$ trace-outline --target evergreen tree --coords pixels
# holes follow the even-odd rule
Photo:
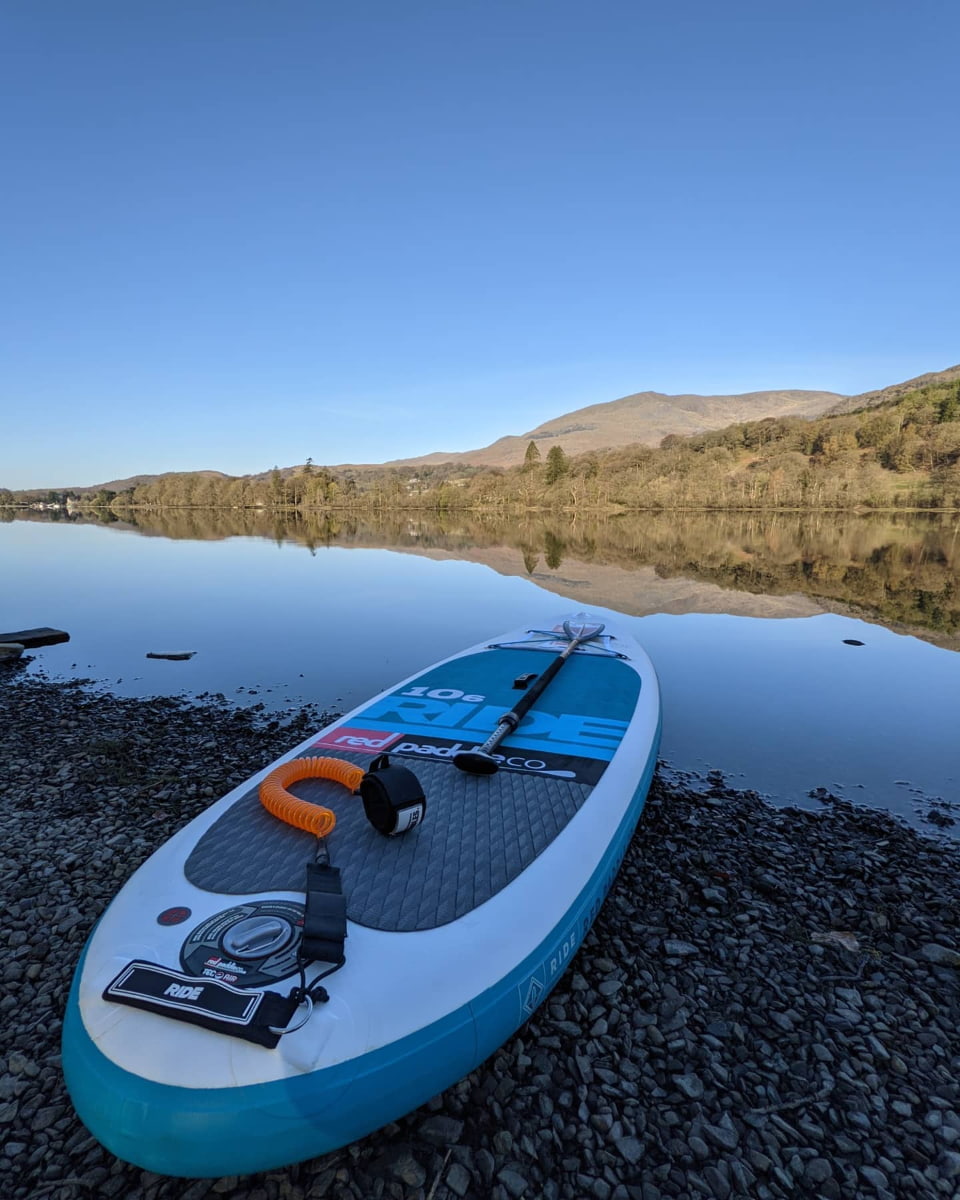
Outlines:
[[[541,462],[541,454],[537,443],[531,439],[526,449],[523,466],[525,470],[532,470],[539,466]]]
[[[566,474],[569,468],[569,462],[565,453],[559,445],[555,445],[550,448],[547,456],[545,481],[548,485],[553,483]]]

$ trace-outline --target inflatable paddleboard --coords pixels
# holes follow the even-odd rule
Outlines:
[[[73,982],[63,1029],[63,1069],[76,1111],[93,1135],[116,1156],[159,1174],[204,1177],[244,1174],[302,1161],[350,1143],[418,1107],[484,1062],[542,1004],[589,930],[627,849],[655,769],[660,733],[660,693],[651,660],[634,640],[612,627],[571,649],[570,623],[511,632],[446,659],[363,704],[230,793],[177,833],[130,878],[91,933]],[[529,691],[536,702],[490,752],[491,774],[461,768]],[[535,683],[565,651],[565,663],[538,696]]]

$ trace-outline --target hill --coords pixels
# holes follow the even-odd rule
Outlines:
[[[950,383],[960,380],[960,364],[941,371],[927,373],[904,382],[892,385],[885,388],[845,398],[828,411],[828,415],[838,415],[894,402],[914,391],[931,386]]]
[[[18,490],[16,494],[22,498],[40,500],[52,492],[68,494],[78,497],[87,497],[102,491],[107,492],[121,493],[137,487],[153,484],[159,481],[176,477],[185,474],[182,472],[165,472],[161,474],[140,474],[93,485],[64,487],[60,485],[50,488],[43,487]],[[200,478],[225,481],[234,477],[215,470],[202,470],[192,473]]]
[[[387,462],[388,467],[408,467],[453,462],[490,467],[508,467],[522,463],[529,441],[536,442],[543,456],[562,439],[564,452],[571,455],[639,443],[656,447],[669,433],[684,436],[722,428],[729,425],[768,417],[817,417],[845,398],[832,392],[783,390],[730,395],[670,395],[648,391],[568,412],[522,434],[504,436],[488,446],[464,452],[439,452]],[[353,463],[351,469],[362,469]]]
[[[891,404],[919,390],[942,387],[960,380],[960,364],[875,391],[845,397],[833,392],[800,390],[763,391],[730,395],[670,395],[647,391],[574,410],[552,419],[523,434],[504,436],[487,446],[464,452],[437,452],[375,464],[345,464],[317,469],[329,478],[334,471],[343,479],[368,487],[371,478],[386,477],[398,469],[436,468],[449,463],[462,468],[465,474],[489,468],[505,469],[522,463],[530,441],[536,443],[544,459],[552,446],[560,446],[568,457],[596,451],[616,451],[631,445],[659,446],[666,436],[693,437],[760,420],[817,419]],[[132,489],[166,484],[164,491],[173,494],[186,479],[194,491],[200,483],[212,487],[236,478],[212,469],[188,473],[168,472],[158,475],[137,475],[92,486],[55,489],[85,499],[102,491],[122,493]],[[251,485],[270,485],[275,475],[288,482],[304,469],[296,464],[239,478]],[[42,501],[52,489],[36,488],[16,492],[19,502]]]
[[[159,475],[138,475],[97,485],[96,488],[83,488],[71,489],[81,493],[96,490],[107,490],[119,492],[147,483],[152,483],[179,474],[178,472],[166,472]],[[227,480],[230,476],[222,472],[214,470],[201,470],[193,473],[199,477],[208,479]]]

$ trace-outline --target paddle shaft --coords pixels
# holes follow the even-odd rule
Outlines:
[[[595,630],[588,635],[575,639],[556,657],[528,690],[512,710],[502,717],[496,729],[487,740],[475,753],[482,754],[490,754],[508,734],[514,731],[561,669],[567,659],[581,643],[597,635]]]
[[[480,749],[488,753],[511,731],[517,727],[522,719],[527,714],[562,668],[565,662],[578,643],[571,643],[560,655],[553,659],[547,668],[527,690],[512,710],[501,718],[497,728],[488,740]]]
[[[598,636],[604,628],[603,624],[589,626],[581,624],[579,634],[573,635],[570,620],[563,622],[563,629],[570,641],[560,655],[556,657],[513,709],[501,717],[495,730],[482,746],[470,751],[461,751],[453,757],[453,763],[460,770],[475,774],[492,774],[498,771],[498,760],[491,753],[505,737],[514,731],[558,673],[569,656],[582,644]]]

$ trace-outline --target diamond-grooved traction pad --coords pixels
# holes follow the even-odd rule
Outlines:
[[[394,761],[415,770],[427,799],[425,820],[409,834],[391,838],[378,834],[366,820],[361,800],[333,781],[305,779],[290,788],[299,798],[330,807],[338,817],[336,827],[326,839],[332,864],[340,869],[349,919],[357,924],[388,931],[422,931],[456,920],[494,895],[524,870],[556,837],[592,792],[591,786],[543,775],[506,771],[482,777],[458,771],[451,763],[395,756]],[[260,804],[257,787],[244,794],[203,836],[187,859],[184,870],[188,881],[205,890],[229,895],[304,890],[306,862],[314,860],[317,839],[272,817]],[[337,757],[368,769],[373,760],[370,755],[338,751]]]

